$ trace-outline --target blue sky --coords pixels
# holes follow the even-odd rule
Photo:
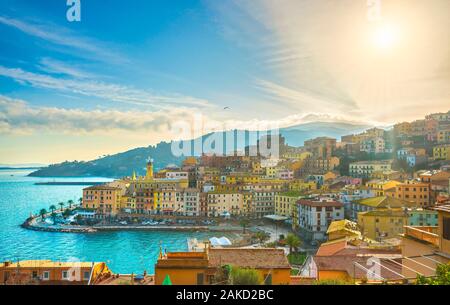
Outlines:
[[[139,146],[143,146],[178,137],[179,133],[173,131],[173,125],[203,115],[204,130],[230,128],[260,128],[265,124],[290,125],[317,120],[361,122],[384,124],[423,117],[429,111],[448,111],[450,70],[449,57],[449,1],[439,0],[425,3],[418,0],[382,1],[382,20],[374,22],[367,19],[367,1],[344,0],[339,4],[331,0],[260,0],[250,1],[178,0],[162,1],[81,0],[81,22],[68,22],[66,18],[66,0],[2,0],[0,7],[0,163],[51,162],[76,159],[85,160]],[[381,39],[391,38],[388,46],[378,43],[380,28],[389,30]]]

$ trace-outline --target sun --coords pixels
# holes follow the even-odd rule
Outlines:
[[[375,28],[373,36],[373,42],[375,46],[376,47],[380,49],[385,50],[391,49],[398,43],[399,39],[399,32],[397,27],[393,25],[389,24],[381,24]]]

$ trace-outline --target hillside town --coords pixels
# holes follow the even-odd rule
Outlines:
[[[288,146],[282,135],[278,135],[280,153],[278,159],[244,155],[220,156],[204,154],[198,157],[186,157],[181,166],[172,165],[156,171],[149,157],[145,176],[131,175],[115,181],[84,188],[77,214],[78,221],[105,225],[113,223],[158,226],[164,218],[164,225],[216,223],[248,227],[264,224],[272,229],[270,236],[256,244],[240,245],[213,244],[209,241],[200,242],[198,246],[185,252],[160,251],[154,275],[140,275],[138,282],[144,284],[214,284],[224,280],[223,267],[227,265],[257,270],[265,284],[309,284],[321,281],[330,281],[334,283],[411,283],[436,277],[439,269],[450,261],[450,112],[428,114],[424,119],[396,124],[390,129],[371,128],[361,133],[343,136],[339,139],[320,137],[305,141],[303,148]],[[116,275],[104,264],[97,263],[81,282],[96,284],[107,284],[138,281],[134,275]],[[295,262],[291,259],[294,253],[304,253],[303,259]],[[0,273],[8,268],[15,269],[14,264],[4,263],[0,268]]]

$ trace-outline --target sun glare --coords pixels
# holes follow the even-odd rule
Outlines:
[[[374,32],[373,39],[374,45],[378,48],[383,50],[387,50],[393,48],[398,42],[399,38],[399,34],[398,30],[395,26],[387,24],[382,24],[376,28]]]

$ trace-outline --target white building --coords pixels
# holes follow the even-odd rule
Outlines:
[[[344,219],[344,205],[340,202],[335,201],[329,198],[321,198],[317,200],[310,200],[302,199],[297,202],[298,208],[298,218],[300,230],[306,235],[307,239],[314,240],[326,240],[326,233],[329,226],[332,221]]]

